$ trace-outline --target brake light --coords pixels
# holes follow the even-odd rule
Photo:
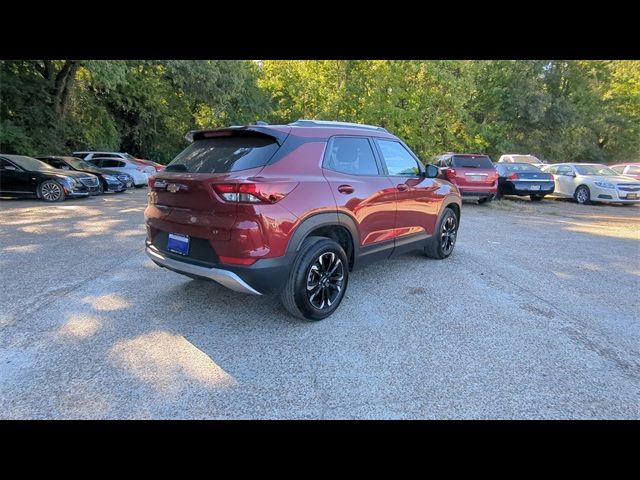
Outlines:
[[[519,176],[518,173],[512,173],[507,176],[507,179],[512,180],[519,180]]]
[[[148,187],[151,189],[155,188],[154,187],[156,178],[153,176],[149,176],[148,179]]]
[[[218,183],[212,185],[215,191],[227,202],[242,203],[262,203],[273,204],[278,202],[292,191],[298,184],[297,182],[276,182],[272,183],[267,182],[263,183]]]
[[[455,177],[456,173],[455,169],[451,168],[449,168],[445,170],[445,173],[447,177]]]

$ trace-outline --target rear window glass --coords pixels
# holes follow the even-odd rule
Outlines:
[[[627,171],[627,174],[631,174],[636,175],[640,174],[640,166],[630,166]]]
[[[493,164],[488,156],[484,155],[477,155],[459,156],[457,155],[453,157],[453,167],[466,168],[494,168]]]
[[[533,165],[527,164],[512,164],[502,165],[501,163],[501,167],[511,172],[540,172],[541,170]]]
[[[273,138],[266,136],[243,136],[220,137],[198,140],[193,143],[178,155],[167,167],[167,171],[180,171],[194,173],[214,173],[229,172],[249,169],[266,165],[279,147]]]
[[[512,155],[511,158],[512,158],[514,162],[521,163],[541,163],[539,159],[536,157],[532,155]]]

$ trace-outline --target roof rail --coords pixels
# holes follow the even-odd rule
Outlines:
[[[292,126],[317,127],[342,128],[358,128],[375,130],[380,131],[388,132],[385,128],[378,126],[355,123],[334,121],[314,120],[300,119],[287,125]]]

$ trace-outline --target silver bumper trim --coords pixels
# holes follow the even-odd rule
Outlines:
[[[258,295],[262,295],[246,283],[236,274],[228,270],[213,268],[207,268],[176,260],[167,257],[157,252],[146,246],[145,252],[152,260],[161,265],[174,270],[203,277],[208,278],[228,288],[237,292]]]

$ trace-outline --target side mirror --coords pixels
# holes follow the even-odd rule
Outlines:
[[[438,167],[432,164],[428,164],[425,169],[424,176],[428,178],[435,178],[439,176],[440,171]]]

